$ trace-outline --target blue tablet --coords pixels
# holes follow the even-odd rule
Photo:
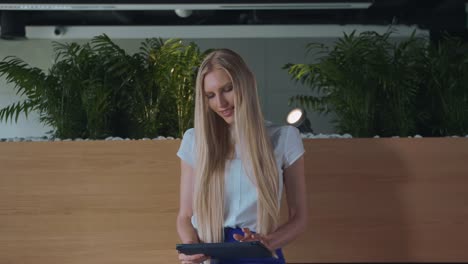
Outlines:
[[[272,258],[272,252],[268,249],[259,241],[253,241],[251,242],[236,242],[214,243],[183,244],[177,244],[176,248],[179,252],[187,255],[202,254],[209,256],[214,259],[228,259],[251,258]]]

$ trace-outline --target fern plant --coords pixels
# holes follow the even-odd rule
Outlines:
[[[318,61],[311,64],[288,64],[284,66],[295,81],[301,82],[317,93],[311,96],[298,95],[289,100],[322,113],[334,112],[337,117],[334,121],[339,133],[349,133],[357,137],[369,137],[374,135],[389,136],[405,136],[417,134],[428,136],[466,135],[468,131],[468,52],[468,44],[459,39],[447,35],[438,43],[432,43],[427,39],[413,36],[400,42],[391,41],[389,36],[393,33],[390,29],[387,33],[381,35],[374,32],[365,32],[358,35],[354,33],[347,35],[337,41],[332,50],[320,44],[308,44],[308,52],[314,51]]]
[[[41,122],[52,127],[53,136],[63,138],[74,138],[78,137],[101,138],[109,136],[131,137],[136,138],[164,135],[179,136],[191,123],[193,112],[193,89],[195,81],[194,66],[199,64],[203,56],[195,44],[184,45],[180,40],[170,39],[166,41],[156,38],[148,39],[141,43],[140,51],[130,56],[106,35],[94,37],[88,44],[80,45],[75,43],[65,44],[54,42],[55,61],[47,73],[37,68],[30,66],[17,57],[8,57],[0,62],[0,76],[5,76],[8,83],[14,83],[16,92],[26,99],[0,109],[0,121],[17,121],[20,114],[35,111],[39,112]]]
[[[194,116],[195,83],[197,70],[204,57],[210,50],[201,53],[198,47],[194,43],[190,43],[182,52],[178,53],[176,57],[176,61],[170,71],[171,72],[169,78],[167,79],[170,90],[175,99],[179,132],[177,136],[182,137],[184,132],[189,128],[193,126]]]
[[[392,42],[389,38],[393,32],[390,30],[384,34],[379,34],[375,32],[365,32],[358,35],[354,32],[339,39],[331,49],[321,44],[310,44],[306,47],[309,53],[314,52],[317,62],[309,64],[288,64],[284,66],[293,79],[307,85],[316,95],[299,95],[290,99],[294,102],[322,113],[334,112],[337,116],[334,122],[339,133],[349,133],[356,137],[369,137],[375,135],[388,136],[399,135],[403,136],[412,135],[417,131],[417,121],[425,116],[417,111],[415,102],[423,76],[418,72],[423,68],[426,40],[413,35],[409,38],[400,42]]]
[[[423,112],[428,113],[426,120],[420,124],[422,133],[427,135],[438,136],[464,135],[468,134],[468,43],[460,39],[446,35],[438,45],[431,45],[428,49],[425,64],[424,78],[425,82],[420,94],[419,107]]]
[[[0,110],[0,120],[11,121],[14,116],[16,122],[19,116],[22,112],[27,113],[33,111],[38,111],[40,115],[40,121],[55,128],[55,134],[59,136],[64,136],[77,137],[86,136],[86,114],[83,110],[80,96],[84,87],[81,83],[76,81],[82,78],[93,84],[95,80],[87,79],[83,78],[90,70],[85,66],[93,64],[93,60],[87,47],[82,47],[75,44],[53,47],[57,54],[57,61],[47,74],[37,68],[31,67],[18,58],[12,57],[5,58],[0,64],[0,75],[5,75],[8,83],[15,83],[16,91],[18,95],[26,97],[26,100],[15,103]],[[86,61],[88,65],[84,65],[79,70],[72,67],[81,61]],[[67,60],[73,64],[68,65]]]

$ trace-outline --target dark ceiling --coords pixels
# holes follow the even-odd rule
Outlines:
[[[2,21],[13,20],[18,24],[31,25],[158,25],[273,25],[279,24],[283,25],[292,24],[348,24],[381,25],[395,24],[406,25],[417,25],[423,29],[428,29],[432,32],[447,31],[461,35],[466,34],[467,18],[465,7],[465,0],[374,0],[372,6],[368,9],[292,10],[194,10],[192,14],[185,18],[180,17],[172,10],[157,11],[153,10],[143,11],[5,11],[1,11]],[[18,2],[2,0],[0,4],[7,2]]]

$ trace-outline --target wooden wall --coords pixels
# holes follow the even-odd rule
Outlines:
[[[176,154],[180,140],[166,141],[137,141],[43,142],[0,143],[0,264],[116,264],[177,263],[174,247],[178,240],[175,229],[175,219],[178,207],[179,163]],[[305,140],[306,154],[306,172],[309,195],[309,229],[286,249],[288,263],[360,262],[391,262],[468,261],[468,138],[427,138],[422,139],[335,139]]]
[[[304,142],[307,148],[306,165],[309,195],[309,229],[295,244],[288,248],[289,260],[298,262],[443,262],[468,261],[468,139],[458,139],[426,138],[424,139],[363,139],[341,140],[317,140]]]

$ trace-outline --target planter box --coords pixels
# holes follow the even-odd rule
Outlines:
[[[468,262],[468,187],[468,138],[458,138],[388,139],[312,140],[306,140],[306,169],[309,197],[309,230],[288,248],[289,261],[298,263],[369,262]]]
[[[0,144],[0,263],[45,264],[58,263],[62,264],[83,263],[91,264],[122,263],[178,263],[174,245],[178,242],[175,223],[178,207],[179,161],[175,154],[180,144],[179,140],[159,141],[24,142]],[[468,261],[468,190],[468,140],[463,138],[441,138],[403,139],[328,139],[304,140],[306,151],[306,171],[310,215],[308,230],[285,250],[289,263],[346,262],[405,262]]]

